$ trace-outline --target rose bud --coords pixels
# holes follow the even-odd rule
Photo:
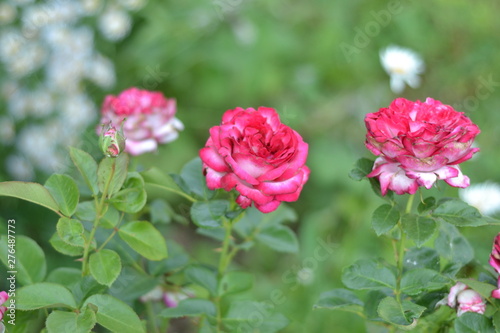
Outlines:
[[[222,188],[228,191],[235,189],[240,194],[235,201],[243,208],[247,208],[252,204],[263,213],[268,213],[276,210],[282,201],[290,202],[297,200],[304,185],[308,179],[310,171],[305,164],[308,153],[308,146],[297,132],[280,122],[279,116],[274,109],[260,106],[257,110],[250,108],[246,109],[240,108],[229,110],[223,115],[221,125],[210,128],[210,136],[204,148],[200,150],[200,156],[202,160],[208,188],[212,190]]]
[[[190,297],[188,294],[182,292],[178,292],[168,291],[163,294],[163,300],[166,306],[169,308],[177,307],[180,301],[181,301]]]
[[[496,271],[496,272],[500,274],[500,233],[495,237],[492,251],[490,256],[489,263]]]
[[[461,282],[457,282],[450,290],[448,297],[448,305],[453,308],[457,307],[457,316],[459,316],[466,312],[475,312],[480,314],[484,314],[486,308],[486,304],[484,300],[479,293],[473,290],[468,288],[468,286]]]
[[[123,126],[123,133],[127,140],[125,151],[133,155],[139,155],[148,152],[157,151],[158,145],[174,141],[178,136],[178,132],[184,128],[182,123],[175,117],[176,109],[176,103],[174,99],[166,99],[162,93],[131,88],[116,96],[110,95],[106,97],[102,107],[102,114],[101,123],[109,123],[116,128]]]
[[[390,189],[398,194],[414,194],[420,185],[430,189],[438,179],[442,179],[451,186],[464,188],[470,185],[469,178],[462,173],[458,165],[472,157],[479,149],[471,147],[474,139],[480,132],[479,128],[467,117],[461,112],[457,112],[450,106],[429,98],[424,102],[417,101],[413,102],[399,97],[387,108],[382,108],[378,112],[367,114],[365,118],[367,130],[365,146],[377,157],[372,171],[366,177],[378,177],[383,195]]]
[[[116,157],[125,149],[126,145],[125,138],[121,128],[118,132],[110,123],[106,126],[103,126],[104,128],[99,138],[99,145],[102,151],[106,156],[111,157]]]

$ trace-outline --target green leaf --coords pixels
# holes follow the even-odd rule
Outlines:
[[[204,228],[214,228],[222,226],[222,220],[229,208],[229,202],[226,200],[214,200],[209,202],[203,201],[195,202],[191,207],[190,211],[193,222],[198,226]]]
[[[16,292],[16,308],[19,310],[32,310],[41,308],[58,307],[68,307],[72,309],[75,309],[77,305],[70,291],[63,286],[58,284],[45,282],[41,282],[22,287]]]
[[[84,247],[85,243],[84,235],[84,228],[81,222],[75,219],[71,219],[66,217],[61,217],[58,221],[56,228],[57,228],[57,232],[61,240],[69,245],[79,247]]]
[[[457,281],[464,283],[472,289],[479,293],[482,297],[486,299],[491,297],[491,292],[496,289],[498,289],[496,287],[488,283],[482,282],[476,280],[468,279],[458,279]]]
[[[403,263],[406,270],[421,268],[426,268],[438,271],[440,270],[440,258],[438,253],[434,249],[425,247],[418,248],[414,247],[408,250],[405,254]]]
[[[273,225],[265,228],[261,230],[261,232],[257,234],[256,239],[260,242],[275,250],[280,252],[293,253],[297,253],[299,249],[299,246],[297,238],[295,234],[289,227],[281,225]]]
[[[0,196],[6,196],[18,198],[24,200],[29,201],[47,208],[59,214],[60,209],[58,203],[54,199],[50,193],[45,187],[40,184],[36,183],[16,181],[11,181],[7,182],[0,182]]]
[[[417,247],[421,247],[425,242],[431,238],[435,231],[437,227],[436,223],[433,219],[413,214],[404,214],[401,219],[402,223],[403,231],[408,235],[409,239],[413,240],[417,246]]]
[[[354,180],[360,181],[364,179],[372,170],[374,163],[374,161],[370,159],[366,158],[360,158],[356,163],[353,169],[350,172],[348,176]]]
[[[70,156],[72,161],[79,171],[83,178],[85,182],[94,195],[97,195],[99,192],[97,176],[97,169],[98,169],[96,161],[86,152],[79,149],[73,147],[69,147]]]
[[[150,210],[151,222],[154,224],[167,224],[171,223],[172,219],[172,215],[175,214],[171,206],[164,200],[160,199],[156,199],[150,203],[149,208],[150,206]]]
[[[338,288],[340,289],[335,289],[322,293],[318,301],[314,306],[314,308],[324,308],[329,309],[349,311],[357,313],[363,313],[364,304],[354,293],[349,290]]]
[[[115,158],[105,157],[100,163],[98,169],[98,186],[102,194],[107,186],[107,196],[110,197],[111,196],[120,190],[127,176],[127,170],[129,159],[127,154],[121,154]]]
[[[160,279],[152,277],[144,273],[139,272],[134,268],[124,266],[119,276],[109,289],[109,294],[126,302],[131,304],[139,298],[161,283]]]
[[[439,234],[434,243],[434,247],[440,255],[455,263],[464,265],[471,261],[474,257],[474,250],[466,238],[462,236],[456,227],[447,223],[441,223]]]
[[[251,289],[253,285],[254,281],[254,275],[244,272],[232,271],[227,273],[222,277],[218,292],[219,296],[240,293]]]
[[[378,289],[385,288],[396,289],[396,279],[393,272],[389,269],[379,264],[373,260],[363,259],[356,262],[356,263],[343,269],[342,277],[342,281],[348,288],[355,289]]]
[[[102,218],[100,219],[99,226],[108,229],[112,229],[117,226],[120,220],[120,214],[117,209],[116,209],[112,206],[108,206],[108,208],[106,212]]]
[[[79,200],[79,193],[77,185],[75,181],[70,177],[66,175],[60,174],[52,174],[47,180],[44,185],[48,190],[54,199],[57,203],[59,207],[61,212],[65,215],[69,217],[75,213]]]
[[[204,315],[215,316],[216,312],[215,305],[211,301],[203,299],[190,299],[192,298],[180,301],[177,307],[164,309],[159,315],[161,317],[168,318],[191,317],[196,317]]]
[[[376,209],[373,213],[372,218],[372,226],[378,236],[388,232],[398,223],[400,216],[399,212],[396,207],[388,204],[383,204]]]
[[[281,314],[272,312],[272,308],[267,304],[258,302],[243,300],[236,300],[231,302],[229,309],[223,320],[223,323],[228,332],[238,332],[247,333],[260,332],[273,333],[281,330],[289,324],[289,320]]]
[[[94,221],[96,217],[96,214],[95,205],[94,201],[85,201],[79,203],[74,214],[76,218],[82,221]]]
[[[140,174],[136,172],[129,172],[122,189],[114,195],[111,201],[116,208],[121,211],[127,213],[131,213],[131,214],[139,212],[143,208],[146,203],[147,199],[147,195],[144,186],[144,181]]]
[[[202,163],[200,158],[196,157],[185,165],[181,171],[180,178],[183,180],[179,182],[179,179],[173,178],[177,181],[181,188],[185,185],[187,192],[194,194],[203,199],[210,199],[214,196],[215,192],[208,189],[206,185],[206,180],[202,170]]]
[[[484,316],[477,313],[470,312],[466,312],[460,316],[455,319],[454,326],[456,333],[493,333],[496,332],[490,319]]]
[[[273,225],[280,225],[286,222],[293,222],[297,221],[297,215],[294,210],[282,203],[275,211],[265,214],[259,211],[254,207],[252,207],[245,209],[243,215],[239,221],[234,226],[234,228],[244,239],[256,232]]]
[[[441,289],[445,287],[451,280],[441,275],[439,272],[432,270],[424,268],[410,270],[404,273],[401,281],[401,291],[409,295],[417,295],[425,291],[432,291]]]
[[[427,198],[422,201],[424,202],[420,202],[417,208],[417,211],[421,214],[435,208],[436,206],[436,199],[433,197],[427,197]]]
[[[96,314],[97,322],[98,323],[112,332],[121,333],[145,333],[145,330],[139,318],[132,308],[120,300],[108,295],[101,295],[97,294],[91,296],[85,300],[84,305],[91,304],[95,305],[98,309]]]
[[[82,247],[78,247],[70,245],[64,242],[59,236],[57,232],[55,232],[49,241],[55,250],[63,254],[70,256],[79,256],[83,255],[83,253],[84,249]]]
[[[92,254],[89,259],[89,265],[90,271],[92,275],[98,283],[109,286],[116,280],[119,275],[121,271],[121,263],[120,256],[114,251],[108,249],[104,249],[100,251]]]
[[[473,207],[458,199],[444,199],[439,201],[437,208],[434,211],[432,215],[456,226],[464,227],[465,226],[480,226],[488,224],[485,220],[482,219],[482,216],[477,209]]]
[[[134,250],[149,260],[161,260],[167,258],[167,249],[164,237],[161,234],[151,223],[144,221],[135,221],[127,224],[120,228],[118,232],[119,236]]]
[[[407,330],[412,329],[417,325],[417,320],[425,310],[425,307],[423,307],[405,300],[401,306],[394,297],[387,297],[380,302],[378,309],[379,316],[386,321],[398,327]]]
[[[200,265],[192,265],[185,269],[184,274],[187,280],[204,288],[208,290],[212,296],[217,296],[217,288],[218,284],[216,272],[207,267]]]
[[[381,319],[378,313],[378,307],[381,301],[386,298],[389,294],[381,290],[372,290],[367,293],[365,300],[363,311],[367,319],[380,321]]]
[[[96,314],[86,306],[82,313],[78,314],[74,312],[67,312],[56,310],[51,312],[47,318],[46,323],[47,333],[59,333],[63,332],[82,333],[89,333],[96,324]]]
[[[46,260],[44,252],[36,242],[28,237],[19,234],[15,239],[15,248],[13,245],[14,238],[10,238],[5,235],[0,237],[0,259],[5,266],[7,271],[17,271],[16,278],[19,283],[23,285],[29,285],[34,283],[43,281],[46,274]]]

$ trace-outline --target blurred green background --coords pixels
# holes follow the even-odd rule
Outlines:
[[[108,93],[117,94],[130,86],[159,91],[177,100],[179,117],[186,127],[177,140],[161,148],[158,153],[141,156],[137,162],[140,167],[157,166],[166,172],[179,172],[182,166],[196,155],[208,137],[208,129],[218,124],[224,111],[237,107],[271,106],[278,111],[283,122],[298,131],[310,145],[308,164],[312,174],[298,202],[290,204],[299,214],[299,222],[294,225],[300,241],[300,255],[282,255],[260,246],[237,257],[234,267],[244,268],[255,274],[254,300],[269,301],[272,291],[283,291],[283,301],[275,306],[293,322],[284,332],[355,332],[374,331],[353,314],[311,309],[322,291],[343,287],[340,278],[342,268],[360,258],[379,257],[393,260],[389,239],[376,237],[370,226],[370,214],[383,201],[372,194],[368,181],[356,182],[347,176],[357,158],[371,156],[364,146],[364,115],[389,105],[396,96],[389,90],[389,78],[380,65],[379,51],[392,44],[412,49],[421,55],[426,65],[420,88],[405,90],[401,96],[415,101],[431,97],[465,112],[482,130],[476,142],[482,151],[461,167],[474,183],[490,180],[500,182],[498,143],[500,139],[500,64],[499,60],[500,3],[496,1],[440,0],[424,2],[406,0],[392,1],[401,7],[397,14],[390,14],[386,22],[377,21],[380,11],[388,11],[388,2],[377,0],[334,1],[330,0],[295,1],[289,0],[150,0],[147,6],[133,14],[134,24],[130,35],[114,46],[96,39],[97,48],[115,62],[118,85]],[[42,209],[16,200],[0,198],[1,218],[17,218],[20,232],[38,240],[51,253],[53,267],[64,264],[73,264],[49,249],[48,240],[55,227],[56,217]],[[198,260],[214,260],[216,243],[195,235],[194,228],[173,225],[171,234],[181,233],[184,237],[179,242]],[[485,228],[478,230],[463,229],[475,248],[477,261],[486,264],[496,228]],[[458,191],[439,182],[439,189],[423,190],[423,195],[456,196]],[[321,243],[320,239],[333,244],[326,260],[311,260]],[[379,29],[371,31],[362,46],[356,45],[357,35],[378,24]],[[106,94],[89,86],[88,91],[99,105]],[[341,48],[341,42],[357,48],[358,52],[347,58]],[[484,81],[491,81],[487,95],[477,93]],[[93,138],[92,128],[84,138]],[[47,176],[41,175],[37,181],[43,183]],[[174,198],[173,207],[183,203]]]

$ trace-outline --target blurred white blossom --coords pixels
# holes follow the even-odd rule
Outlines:
[[[2,2],[4,3],[0,3],[0,25],[6,25],[12,23],[15,19],[17,15],[17,11],[15,7],[7,2]]]
[[[88,81],[103,89],[110,89],[116,84],[116,76],[113,62],[97,50],[93,40],[98,30],[110,41],[116,41],[125,38],[131,31],[132,19],[128,12],[137,10],[145,6],[146,0],[49,0],[45,1],[23,0],[10,0],[0,3],[0,64],[6,74],[0,77],[0,92],[7,108],[7,115],[0,118],[0,137],[2,145],[14,147],[15,151],[11,156],[5,158],[5,167],[13,178],[21,180],[33,179],[36,169],[51,173],[67,166],[69,162],[61,157],[65,155],[65,146],[78,143],[79,137],[88,126],[94,123],[98,115],[98,109],[86,91],[86,85]]]
[[[108,8],[105,12],[99,19],[99,27],[101,32],[105,38],[111,41],[118,41],[124,38],[129,32],[131,28],[131,19],[127,12],[119,9],[113,8]]]
[[[476,208],[484,215],[492,215],[500,211],[500,185],[492,182],[484,182],[486,183],[474,184],[464,189],[459,189],[459,195],[461,199],[470,205]]]
[[[406,84],[413,88],[417,88],[420,84],[420,79],[419,75],[423,73],[425,66],[420,56],[412,50],[396,46],[390,46],[380,52],[380,57],[381,63],[384,69],[390,77],[390,86],[392,91],[397,94],[401,93],[404,89]]]

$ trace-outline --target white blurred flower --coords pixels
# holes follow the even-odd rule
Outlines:
[[[412,50],[396,46],[390,46],[380,52],[381,64],[390,77],[390,86],[392,91],[397,94],[401,93],[404,89],[405,83],[413,88],[417,88],[420,84],[420,79],[419,74],[423,73],[425,66],[420,56]]]
[[[93,15],[95,14],[101,9],[102,5],[102,1],[100,0],[81,0],[83,9],[85,13],[89,15]]]
[[[1,118],[0,116],[0,142],[4,145],[8,145],[12,143],[14,139],[15,135],[15,125],[13,121],[10,117],[6,116],[2,116]]]
[[[38,118],[42,118],[47,116],[53,113],[55,107],[54,103],[54,99],[50,91],[46,89],[41,88],[30,93],[28,97],[29,99],[29,104],[30,110],[32,115]]]
[[[17,5],[21,5],[20,6],[32,3],[36,0],[11,0],[11,2]]]
[[[0,25],[6,25],[11,23],[15,20],[17,13],[16,8],[10,4],[5,2],[0,4]]]
[[[127,12],[115,8],[111,8],[106,10],[104,14],[103,13],[99,19],[99,27],[101,32],[106,39],[113,41],[117,41],[122,39],[127,36],[130,31],[131,27],[131,19]]]
[[[139,10],[140,9],[144,7],[147,2],[147,0],[118,0],[119,4],[121,5],[128,10],[133,11]]]
[[[34,177],[34,170],[32,165],[27,159],[20,155],[10,155],[6,160],[6,167],[7,171],[15,180],[26,181],[32,180]]]
[[[26,42],[25,38],[22,35],[19,30],[15,29],[10,29],[3,32],[0,36],[0,59],[5,62],[8,62],[20,52],[23,46]]]
[[[464,201],[470,205],[476,208],[484,215],[492,215],[500,211],[500,185],[495,183],[489,182],[484,182],[486,183],[474,184],[464,189],[459,189],[459,197]]]
[[[98,54],[91,60],[87,62],[86,67],[85,76],[90,80],[99,86],[103,88],[110,88],[115,85],[116,78],[113,63],[107,58],[103,56]]]
[[[238,42],[244,45],[251,45],[255,43],[257,37],[257,33],[255,25],[251,21],[242,19],[239,19],[234,22],[232,26],[234,34]]]

